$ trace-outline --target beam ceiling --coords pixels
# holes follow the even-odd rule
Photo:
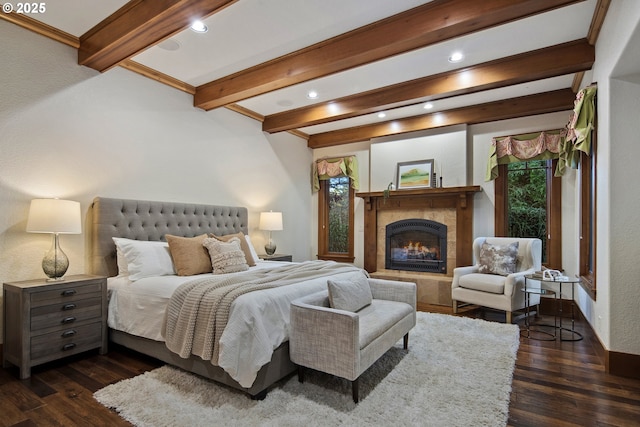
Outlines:
[[[367,64],[396,55],[526,17],[584,0],[435,0],[426,4],[335,37],[281,57],[197,87],[194,102],[195,106],[209,110],[265,93]]]
[[[413,104],[494,89],[536,80],[564,75],[590,69],[595,61],[595,48],[584,39],[566,43],[489,62],[393,85],[313,105],[266,116],[263,123],[263,131],[271,133],[316,125]]]
[[[549,92],[502,100],[473,106],[465,107],[368,125],[343,129],[310,135],[307,146],[313,149],[369,140],[373,138],[399,134],[460,124],[473,124],[568,110],[573,108],[575,97],[575,93],[569,88]]]
[[[80,37],[80,46],[78,50],[78,63],[102,72],[111,68],[167,38],[189,27],[194,19],[201,19],[219,11],[238,0],[131,0],[116,12],[95,26]]]

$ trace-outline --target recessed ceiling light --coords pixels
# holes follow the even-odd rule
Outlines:
[[[427,103],[422,107],[425,109],[431,109],[433,108],[433,104],[429,102]]]
[[[197,21],[194,21],[190,28],[195,32],[200,33],[205,33],[208,31],[208,27],[201,21],[199,20],[195,20]]]
[[[307,94],[307,98],[311,99],[315,99],[318,98],[319,95],[317,91],[313,90],[310,90]]]
[[[452,63],[456,63],[461,61],[465,58],[464,57],[463,53],[458,51],[451,54],[451,56],[449,56],[448,61]]]
[[[386,117],[386,113],[384,112],[379,112],[377,116],[378,118],[382,118]]]

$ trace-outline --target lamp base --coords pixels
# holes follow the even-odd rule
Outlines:
[[[69,259],[59,246],[58,235],[54,234],[53,243],[51,248],[45,255],[42,261],[42,267],[44,272],[49,279],[47,281],[56,281],[63,280],[63,277],[69,266]]]
[[[270,244],[266,244],[264,248],[267,255],[272,255],[275,253],[276,249],[276,245],[272,243],[268,243]]]

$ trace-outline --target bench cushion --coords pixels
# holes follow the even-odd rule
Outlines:
[[[370,305],[364,308],[358,312],[359,320],[359,348],[363,349],[398,322],[414,311],[413,307],[407,303],[385,300],[373,299]]]

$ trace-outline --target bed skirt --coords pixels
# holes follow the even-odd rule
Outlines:
[[[199,375],[220,383],[242,391],[250,395],[252,399],[264,399],[269,387],[280,380],[296,372],[296,367],[290,359],[289,354],[289,341],[285,342],[275,349],[271,361],[260,369],[252,386],[248,388],[243,387],[221,368],[206,361],[197,356],[192,356],[188,359],[184,359],[167,349],[164,343],[136,336],[117,330],[109,329],[109,337],[110,341],[149,356],[153,357],[171,365]]]

